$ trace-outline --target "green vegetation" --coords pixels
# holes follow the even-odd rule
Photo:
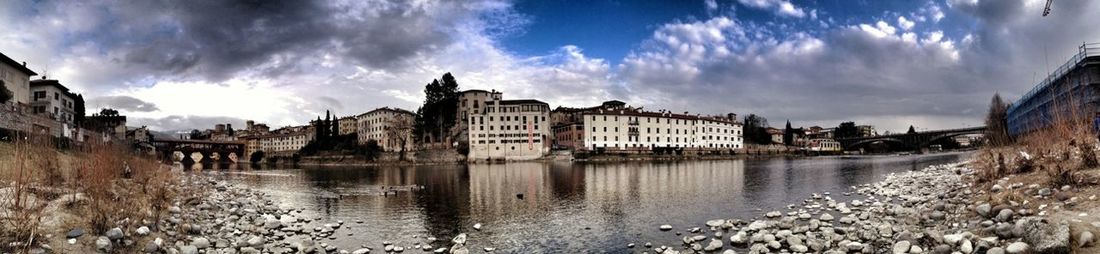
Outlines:
[[[451,73],[445,73],[441,79],[436,79],[425,86],[425,102],[417,111],[414,128],[415,138],[417,142],[438,142],[443,140],[450,135],[450,130],[456,123],[456,119],[459,90],[459,85]]]
[[[756,144],[771,144],[771,136],[767,133],[767,129],[769,126],[766,118],[754,114],[745,115],[743,122],[744,122],[743,129],[744,137],[746,141]]]

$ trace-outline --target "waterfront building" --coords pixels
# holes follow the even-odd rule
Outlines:
[[[774,144],[783,144],[783,130],[778,129],[776,128],[768,127],[767,129],[766,127],[766,132],[771,138],[771,143]]]
[[[859,137],[869,137],[878,136],[878,134],[874,127],[870,125],[859,125],[855,127],[859,130],[858,131]]]
[[[291,127],[286,127],[272,131],[272,133],[265,135],[258,136],[259,147],[261,147],[266,156],[290,156],[296,153],[313,139],[314,135],[313,131],[305,126],[295,126]]]
[[[359,115],[355,117],[357,124],[354,128],[357,132],[359,144],[366,144],[370,140],[375,140],[384,151],[398,151],[402,150],[399,144],[404,140],[405,146],[404,150],[409,151],[415,149],[415,142],[412,141],[412,128],[415,121],[415,113],[410,111],[398,108],[382,107]],[[398,134],[402,136],[392,136]]]
[[[585,148],[584,143],[584,121],[583,117],[585,113],[597,112],[601,110],[607,111],[625,109],[627,108],[626,103],[616,100],[607,101],[598,106],[583,108],[558,107],[551,111],[550,115],[553,137],[553,148],[558,149],[569,149],[576,150]]]
[[[337,121],[339,125],[339,131],[338,135],[347,135],[357,133],[357,126],[358,124],[356,116],[348,116],[344,117],[338,119]]]
[[[455,142],[464,143],[469,143],[469,116],[472,114],[479,114],[483,112],[486,104],[485,103],[494,99],[492,96],[495,94],[500,95],[494,90],[490,91],[475,89],[460,91],[457,100],[456,121],[451,131],[456,138]],[[501,98],[494,98],[499,100]]]
[[[736,114],[724,116],[703,116],[671,113],[667,111],[649,112],[638,109],[620,109],[618,110],[602,110],[584,114],[584,147],[591,150],[644,152],[659,149],[677,149],[730,151],[743,148],[742,124],[736,121]]]
[[[500,92],[494,91],[489,96],[490,100],[484,102],[484,108],[477,113],[469,112],[468,127],[469,152],[467,156],[469,160],[527,160],[540,158],[549,153],[551,132],[549,119],[549,105],[544,102],[530,99],[518,100],[502,100]]]
[[[12,92],[12,99],[7,103],[11,105],[29,105],[31,100],[30,85],[30,77],[38,74],[26,67],[26,62],[19,63],[0,52],[0,86],[5,88]]]

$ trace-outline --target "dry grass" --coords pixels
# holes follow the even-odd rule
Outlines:
[[[128,228],[132,226],[146,225],[155,230],[157,221],[175,197],[176,176],[152,159],[131,154],[119,146],[111,144],[86,144],[84,148],[68,152],[59,152],[53,149],[52,139],[45,137],[31,137],[11,143],[0,143],[0,242],[5,243],[0,248],[0,252],[23,252],[51,239],[41,239],[41,235],[52,234],[63,241],[65,232],[72,228],[84,228],[88,233],[101,234],[114,227]],[[11,241],[18,244],[8,246]]]

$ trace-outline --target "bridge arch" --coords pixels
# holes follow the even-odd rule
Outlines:
[[[979,134],[984,133],[981,131],[973,131],[969,132],[965,132],[947,133],[935,136],[924,141],[919,144],[918,148],[925,148],[937,141],[949,138],[953,138],[959,136],[966,135]]]

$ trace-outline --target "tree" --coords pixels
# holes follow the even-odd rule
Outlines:
[[[384,131],[388,140],[387,143],[391,148],[391,152],[396,145],[396,149],[399,153],[399,161],[406,161],[406,148],[411,138],[414,125],[413,120],[406,117],[395,116],[390,118],[387,125],[388,125]]]
[[[989,145],[996,146],[1003,146],[1011,143],[1011,138],[1008,133],[1007,128],[1007,122],[1006,122],[1008,106],[1001,98],[998,93],[995,93],[991,101],[990,107],[985,122],[987,129],[985,134]]]
[[[76,94],[74,101],[74,110],[75,112],[74,117],[74,121],[75,125],[79,126],[83,126],[85,121],[86,111],[86,104],[82,94]]]
[[[837,138],[846,138],[859,137],[859,130],[856,126],[854,122],[848,121],[850,122],[844,122],[839,125],[836,129],[834,136]]]
[[[438,141],[449,135],[443,132],[450,130],[455,124],[456,120],[458,97],[458,83],[450,73],[445,73],[441,79],[436,79],[429,83],[425,87],[425,103],[418,109],[415,123],[415,127],[418,139],[427,136],[431,137],[432,141]]]
[[[14,97],[12,91],[8,90],[4,81],[0,80],[0,104],[6,103]]]
[[[793,144],[794,134],[794,130],[791,126],[791,124],[789,120],[787,120],[783,135],[783,144],[789,146]]]
[[[744,133],[745,140],[757,144],[771,144],[771,136],[767,133],[767,129],[769,126],[766,118],[754,114],[750,114],[744,117],[743,133]]]
[[[907,134],[913,134],[917,133],[914,127],[914,126],[910,125],[912,126],[909,126],[909,128],[907,132]]]

